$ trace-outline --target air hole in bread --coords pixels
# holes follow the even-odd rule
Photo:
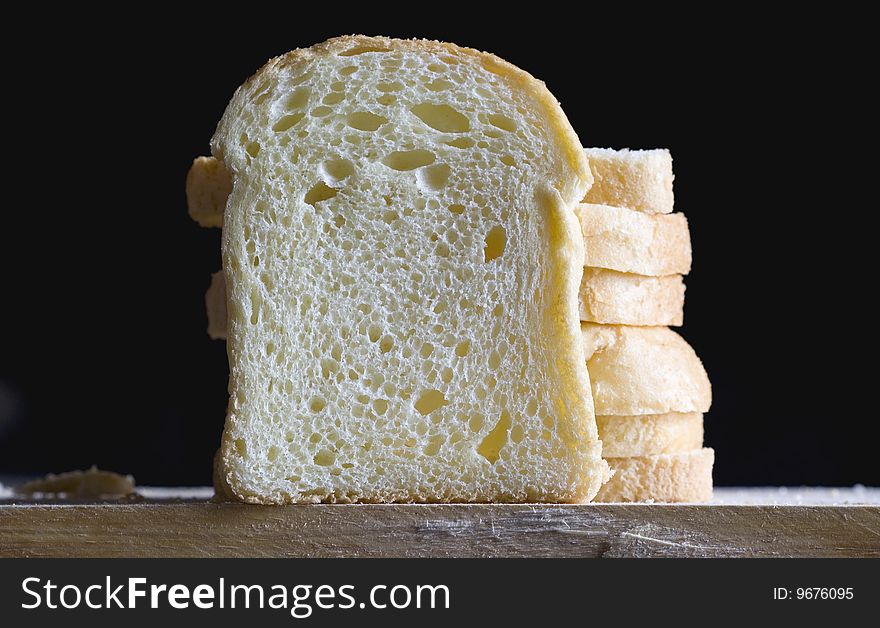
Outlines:
[[[417,177],[420,187],[429,191],[439,191],[445,186],[451,173],[451,168],[446,164],[439,164],[423,168],[417,171]]]
[[[329,378],[336,373],[339,369],[338,363],[334,360],[326,358],[322,358],[321,361],[322,376],[326,379]]]
[[[487,263],[499,257],[503,254],[506,244],[506,233],[503,227],[499,226],[494,226],[487,234],[485,238],[484,259]]]
[[[388,210],[383,213],[383,221],[387,224],[391,224],[399,219],[399,215],[394,210]]]
[[[355,73],[359,68],[355,65],[349,65],[351,66],[346,66],[340,69],[339,73],[344,76],[348,76]]]
[[[408,171],[427,166],[433,163],[436,158],[434,154],[427,150],[417,149],[409,151],[395,151],[386,156],[382,161],[383,164],[395,170],[402,171]]]
[[[448,145],[460,149],[465,149],[470,148],[474,146],[474,142],[471,138],[465,137],[460,137],[445,143]]]
[[[506,409],[503,409],[499,420],[494,427],[478,446],[477,452],[487,459],[489,462],[494,464],[499,459],[502,448],[506,445],[511,424],[511,419],[509,414]]]
[[[250,321],[251,325],[256,325],[259,321],[259,315],[260,309],[262,302],[262,298],[257,290],[253,290],[251,293],[251,310]]]
[[[425,86],[430,90],[436,92],[443,91],[451,88],[454,85],[448,81],[441,79],[435,79]]]
[[[441,391],[434,389],[423,390],[415,404],[415,408],[421,415],[427,415],[448,403],[444,395]]]
[[[445,440],[445,436],[438,434],[430,437],[427,446],[425,447],[424,452],[427,456],[433,456],[437,455]]]
[[[313,459],[314,463],[319,466],[332,466],[335,462],[336,458],[336,454],[332,451],[327,449],[320,449]]]
[[[400,91],[404,89],[404,85],[397,81],[392,82],[377,83],[376,87],[377,91],[386,92]]]
[[[259,105],[265,102],[268,97],[269,97],[271,84],[268,81],[264,82],[255,91],[260,94],[254,101],[254,105]]]
[[[322,167],[324,174],[330,179],[338,182],[350,176],[354,173],[354,165],[350,160],[342,158],[343,159],[336,159],[323,162]]]
[[[304,198],[305,203],[312,205],[333,198],[337,195],[337,190],[326,185],[323,181],[319,181],[307,192]]]
[[[259,142],[254,141],[250,142],[246,145],[246,151],[252,158],[256,158],[259,153],[261,149],[261,146]]]
[[[345,94],[337,91],[338,92],[332,92],[328,94],[321,100],[324,105],[335,105],[341,103],[345,98]]]
[[[516,161],[514,157],[508,154],[504,154],[500,159],[502,163],[508,166],[512,167],[516,165]]]
[[[235,449],[237,453],[240,457],[247,457],[247,449],[246,444],[244,440],[240,438],[234,440]]]
[[[466,339],[458,343],[456,346],[455,352],[458,357],[464,357],[468,355],[470,349],[471,341]]]
[[[431,71],[437,73],[442,73],[447,70],[447,66],[439,63],[431,63],[426,67]]]
[[[516,424],[512,427],[510,431],[510,437],[511,441],[518,444],[524,440],[525,433],[521,425]]]
[[[394,341],[392,337],[388,335],[386,335],[381,338],[379,345],[382,353],[388,353],[392,349],[394,345]]]
[[[324,117],[328,115],[332,112],[332,108],[323,105],[314,108],[310,113],[311,116],[316,117]]]
[[[375,325],[371,325],[368,329],[368,336],[371,342],[377,342],[381,336],[381,329]]]
[[[383,415],[387,412],[388,408],[388,401],[385,399],[375,399],[372,403],[372,407],[375,412],[379,415]]]
[[[489,123],[496,127],[505,131],[511,132],[516,131],[517,127],[516,122],[512,119],[506,116],[499,114],[489,114],[488,119]]]
[[[433,352],[434,348],[432,344],[428,342],[422,344],[419,352],[420,356],[424,359],[428,358]]]
[[[444,383],[448,384],[452,381],[453,375],[452,370],[448,367],[443,367],[441,371],[441,379]]]
[[[397,100],[395,96],[391,94],[384,94],[376,99],[377,102],[382,105],[387,106],[394,104]]]
[[[278,455],[278,449],[274,446],[270,446],[267,452],[267,458],[269,462],[273,462],[277,459]]]
[[[500,355],[497,350],[493,350],[490,354],[487,361],[489,369],[495,371],[500,365],[501,359]]]
[[[448,208],[451,213],[459,215],[464,213],[464,205],[460,204],[451,204]]]
[[[387,118],[368,112],[362,111],[350,113],[347,117],[347,124],[351,127],[364,131],[373,132],[377,130],[381,125],[387,122]]]
[[[313,412],[319,412],[323,410],[326,406],[326,402],[323,398],[319,397],[314,397],[310,402],[309,408]]]
[[[292,110],[304,108],[308,103],[311,91],[306,87],[300,87],[289,94],[283,101],[283,105],[286,110]]]
[[[293,127],[303,119],[304,115],[301,111],[296,113],[286,115],[281,118],[272,126],[272,130],[277,133],[283,132]]]
[[[345,57],[349,57],[367,53],[388,52],[390,48],[373,45],[359,45],[361,46],[356,46],[346,51],[339,53],[339,56]]]
[[[462,133],[470,130],[470,124],[468,118],[452,107],[447,104],[443,104],[422,103],[412,107],[411,112],[427,125],[436,130],[445,133]]]

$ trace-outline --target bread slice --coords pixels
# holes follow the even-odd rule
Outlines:
[[[619,416],[596,416],[600,439],[603,444],[603,455],[607,458],[627,457],[684,452],[702,447],[703,439],[703,415],[699,413],[670,413],[659,415]]]
[[[188,211],[191,218],[204,227],[222,227],[225,205],[232,188],[231,177],[222,162],[212,157],[196,157],[186,177],[186,191]]]
[[[692,256],[690,236],[687,221],[683,213],[651,215],[626,208],[584,203],[579,205],[576,210],[581,224],[585,243],[585,266],[602,268],[650,276],[684,275],[690,271]]]
[[[597,415],[634,415],[678,413],[705,413],[711,405],[711,386],[703,365],[689,344],[673,331],[665,327],[637,327],[581,323],[595,407]]]
[[[628,208],[651,214],[667,214],[672,212],[674,204],[672,158],[670,153],[667,149],[642,150],[585,148],[595,182],[584,198],[584,202]]]
[[[614,472],[613,478],[600,489],[595,501],[600,502],[632,502],[643,501],[666,502],[704,502],[712,500],[712,469],[714,461],[714,449],[704,448],[687,452],[626,458],[609,458],[608,461]]]
[[[225,211],[222,252],[227,287],[230,399],[222,443],[221,473],[233,494],[247,502],[542,501],[576,502],[593,498],[605,477],[578,328],[577,296],[582,270],[583,242],[573,209],[591,184],[584,152],[558,104],[542,83],[495,56],[443,43],[354,36],[339,38],[273,59],[235,93],[212,141],[212,152],[232,174],[233,186]]]
[[[680,275],[665,277],[648,277],[602,269],[586,268],[582,278],[579,299],[580,317],[582,321],[600,323],[651,326],[671,325],[682,326],[685,287]]]

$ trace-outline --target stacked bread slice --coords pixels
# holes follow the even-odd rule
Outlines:
[[[711,498],[714,451],[703,447],[703,413],[709,409],[711,398],[710,382],[698,357],[684,339],[668,327],[683,325],[684,277],[691,268],[691,248],[687,220],[682,213],[673,213],[672,158],[667,150],[629,151],[586,149],[595,183],[577,210],[585,238],[585,266],[580,295],[582,329],[603,453],[615,473],[599,492],[596,501],[703,501]]]

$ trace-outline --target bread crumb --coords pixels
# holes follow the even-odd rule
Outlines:
[[[94,465],[86,471],[75,470],[55,475],[51,473],[41,479],[30,481],[16,489],[18,494],[34,497],[50,496],[64,498],[115,498],[128,496],[135,493],[135,481],[132,475],[124,476],[114,472],[100,470]]]

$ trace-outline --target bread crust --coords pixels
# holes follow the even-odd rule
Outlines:
[[[281,492],[262,494],[243,484],[234,470],[237,458],[233,434],[238,423],[249,419],[239,415],[231,401],[222,443],[221,476],[239,500],[254,503],[278,503],[328,501],[388,502],[395,501],[518,501],[529,500],[570,502],[587,501],[595,495],[607,474],[607,466],[601,457],[590,394],[589,380],[581,349],[577,296],[582,271],[583,241],[574,207],[588,189],[592,179],[580,142],[555,99],[542,83],[523,71],[493,55],[445,43],[422,40],[403,40],[355,35],[332,39],[307,49],[300,49],[273,59],[238,89],[220,123],[212,142],[212,152],[231,171],[234,182],[244,166],[239,157],[227,154],[226,147],[236,140],[236,125],[257,85],[265,79],[275,77],[281,70],[323,55],[333,55],[358,48],[438,53],[474,59],[489,71],[507,78],[518,89],[526,91],[541,106],[543,116],[568,166],[551,174],[554,178],[543,191],[547,228],[558,246],[548,248],[548,269],[552,275],[547,284],[553,287],[545,298],[549,304],[545,322],[549,322],[554,345],[560,347],[556,362],[559,372],[561,397],[559,403],[568,409],[570,417],[562,422],[559,435],[570,447],[569,455],[577,458],[567,482],[568,490],[550,486],[530,495],[483,493],[466,487],[460,492],[438,494],[416,490],[375,491],[358,494],[333,493],[328,495],[290,494]],[[231,364],[230,394],[235,399],[244,377],[237,367],[241,347],[233,317],[230,321],[227,349]],[[230,226],[228,213],[224,234],[224,269],[231,264],[227,249]],[[226,273],[230,295],[235,295],[235,278]]]
[[[609,463],[614,471],[612,479],[601,488],[595,502],[637,502],[641,501],[664,502],[706,502],[712,500],[712,469],[714,461],[714,450],[709,447],[687,452],[626,458],[609,458]]]

